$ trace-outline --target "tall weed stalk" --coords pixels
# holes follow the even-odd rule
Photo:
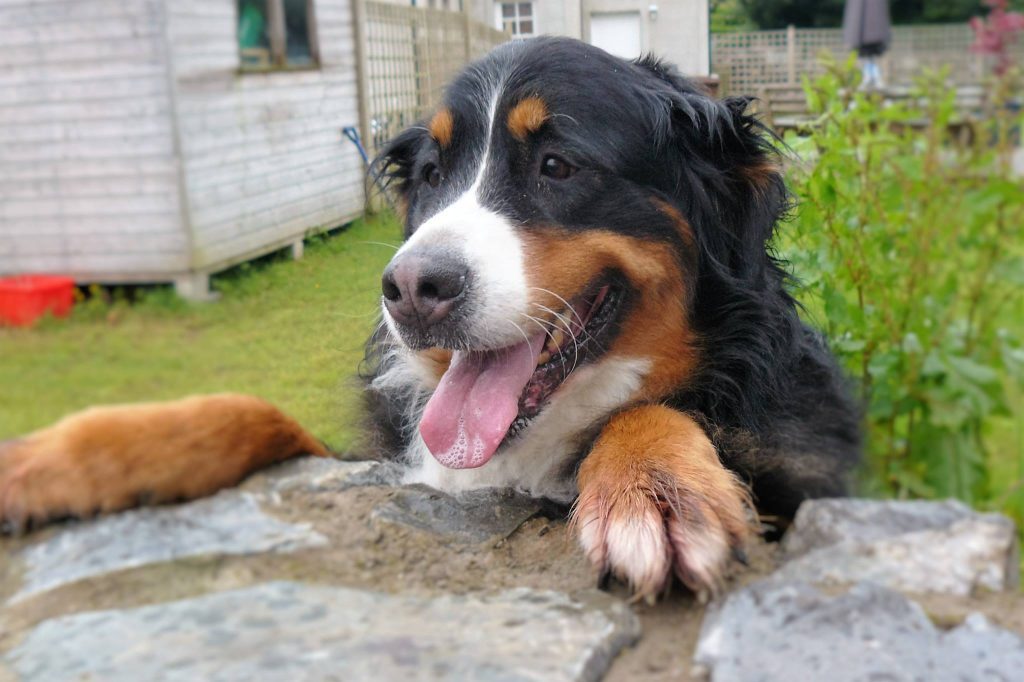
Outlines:
[[[1024,386],[1024,300],[1024,182],[1013,173],[1011,160],[1024,119],[1008,100],[1013,73],[993,84],[984,115],[966,117],[958,110],[956,95],[941,72],[922,75],[908,99],[896,103],[857,89],[859,75],[851,62],[830,64],[826,75],[804,87],[815,121],[787,141],[793,161],[788,176],[798,202],[778,248],[797,274],[796,292],[812,321],[829,333],[834,349],[861,391],[868,429],[868,460],[864,480],[865,492],[903,497],[956,497],[979,506],[1003,509],[1024,522],[1024,446],[1020,440]]]

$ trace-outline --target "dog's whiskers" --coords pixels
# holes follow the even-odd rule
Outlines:
[[[549,308],[538,303],[533,304],[554,316],[564,325],[566,332],[573,341],[574,349],[574,358],[572,367],[565,374],[566,376],[573,371],[574,371],[577,365],[579,354],[579,344],[577,339],[577,335],[573,332],[571,325],[565,316],[552,310]],[[581,326],[581,331],[586,331]],[[563,369],[564,367],[564,357],[563,359]]]
[[[396,251],[401,247],[398,245],[382,242],[374,241],[360,241],[359,244],[372,245],[384,246]]]
[[[584,323],[581,317],[570,303],[560,295],[550,290],[540,287],[530,287],[530,288],[550,295],[556,298],[565,305],[567,309],[581,326],[582,327]]]
[[[507,320],[523,337],[525,342],[529,345],[529,337],[521,327],[511,320]],[[509,352],[511,351],[506,351]]]
[[[552,332],[553,326],[547,326],[552,323],[545,323],[545,321],[525,313],[521,313],[519,314],[538,325],[548,338],[553,342],[556,342]]]

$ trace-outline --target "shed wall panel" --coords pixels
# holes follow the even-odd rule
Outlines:
[[[316,230],[340,225],[359,215],[364,208],[363,164],[354,146],[341,133],[343,127],[358,124],[355,59],[349,0],[315,0],[316,29],[321,59],[317,68],[256,73],[240,71],[235,0],[176,0],[168,5],[178,116],[192,236],[194,266],[198,269],[215,269],[288,242]]]
[[[174,152],[170,81],[165,43],[165,14],[160,0],[0,0],[0,274],[43,271],[68,273],[84,281],[159,279],[188,269],[189,243],[182,222],[178,167]]]

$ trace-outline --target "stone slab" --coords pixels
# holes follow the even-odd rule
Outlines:
[[[851,584],[866,580],[905,592],[969,595],[979,589],[998,591],[1015,589],[1019,578],[1017,538],[1013,522],[1001,515],[976,512],[959,502],[889,501],[855,499],[810,500],[801,506],[783,542],[786,562],[775,576],[780,580],[803,581],[820,584]]]
[[[266,552],[284,552],[325,545],[326,539],[307,524],[286,523],[265,513],[253,494],[235,491],[226,491],[212,497],[185,504],[134,510],[60,528],[56,533],[22,550],[19,557],[25,566],[24,584],[10,601],[18,601],[34,594],[83,579],[144,565],[203,555],[242,555]]]
[[[337,680],[348,682],[398,680],[471,680],[482,682],[599,680],[618,651],[639,638],[639,622],[625,604],[595,591],[572,597],[563,593],[518,589],[489,596],[400,596],[343,588],[276,582],[159,605],[77,614],[42,622],[3,660],[21,681],[66,680],[221,682]]]
[[[472,491],[452,496],[422,485],[414,485],[397,489],[390,500],[373,511],[374,518],[390,523],[403,525],[432,533],[450,540],[467,543],[493,542],[507,537],[526,521],[541,511],[543,502],[508,490],[488,489]]]
[[[945,633],[934,626],[919,606],[893,590],[863,582],[844,594],[831,596],[805,583],[787,583],[769,578],[730,595],[723,604],[706,616],[693,662],[713,682],[787,682],[809,680],[844,682],[879,680],[890,682],[1016,681],[1024,668],[1024,638],[990,624],[984,617],[974,613],[960,626]]]
[[[400,473],[396,467],[375,461],[348,461],[325,457],[310,457],[292,459],[251,477],[242,487],[252,492],[276,494],[295,491],[316,492],[338,492],[352,487],[372,485],[394,485],[399,481]]]

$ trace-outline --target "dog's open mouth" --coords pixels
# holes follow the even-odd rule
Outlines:
[[[612,335],[613,322],[618,311],[621,289],[607,282],[602,282],[592,287],[566,310],[556,316],[557,322],[547,335],[547,339],[534,372],[520,397],[518,415],[508,432],[509,440],[518,435],[525,427],[543,408],[551,396],[575,368],[595,359],[604,353]]]
[[[503,443],[518,436],[538,414],[575,369],[602,356],[614,336],[623,289],[605,277],[587,288],[549,321],[544,330],[514,346],[493,350],[455,351],[450,365],[424,409],[420,424],[420,432],[429,450],[441,464],[451,468],[474,468],[486,464]]]

